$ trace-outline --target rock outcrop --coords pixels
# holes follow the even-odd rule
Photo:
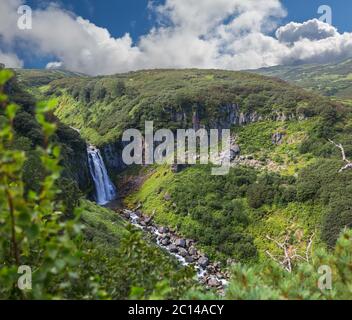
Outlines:
[[[104,159],[104,162],[109,171],[116,173],[118,173],[122,171],[127,168],[127,166],[124,162],[122,158],[122,152],[124,148],[129,143],[118,142],[114,142],[116,143],[112,143],[104,145],[100,147],[101,153]]]
[[[276,145],[281,145],[283,143],[283,139],[285,136],[285,134],[281,132],[275,132],[272,137],[272,143]]]

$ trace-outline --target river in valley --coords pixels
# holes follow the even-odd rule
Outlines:
[[[88,156],[89,168],[95,187],[95,200],[99,205],[106,206],[120,213],[123,218],[142,231],[151,235],[157,245],[164,250],[177,259],[182,266],[193,266],[199,281],[208,288],[213,288],[222,294],[227,282],[228,274],[221,271],[220,263],[211,263],[208,258],[197,249],[194,241],[189,239],[185,239],[179,236],[168,228],[156,225],[151,217],[146,216],[137,208],[134,210],[121,209],[116,201],[117,197],[117,190],[115,186],[112,182],[109,176],[99,149],[93,146],[88,146],[87,150]]]

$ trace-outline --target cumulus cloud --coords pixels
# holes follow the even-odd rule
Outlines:
[[[338,36],[338,32],[336,28],[317,19],[313,19],[303,23],[296,23],[292,22],[284,26],[279,28],[276,32],[276,37],[280,42],[293,43],[303,39],[314,40],[319,40],[328,38]]]
[[[141,37],[137,43],[133,43],[129,33],[119,38],[114,38],[107,29],[102,28],[56,5],[33,11],[33,30],[23,30],[17,28],[17,9],[23,0],[1,0],[0,5],[0,49],[0,60],[4,59],[13,64],[21,65],[21,61],[14,55],[16,43],[21,42],[21,47],[38,56],[55,56],[57,61],[47,64],[48,68],[64,68],[93,75],[114,73],[149,68],[184,68],[188,67],[229,69],[234,70],[255,68],[299,62],[325,62],[352,56],[352,33],[341,34],[333,27],[317,20],[311,20],[304,23],[292,23],[279,27],[278,23],[287,13],[279,0],[165,0],[164,4],[149,7],[156,14],[158,23],[149,33]],[[276,32],[276,36],[271,35]]]
[[[280,60],[280,64],[307,63],[328,63],[333,61],[346,59],[352,57],[352,33],[345,33],[343,34],[339,34],[334,37],[329,37],[325,39],[314,41],[306,39],[296,42],[292,48],[286,53],[288,54],[282,56]]]

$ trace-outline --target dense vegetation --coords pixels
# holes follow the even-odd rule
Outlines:
[[[89,78],[85,77],[67,77],[49,82],[52,76],[50,71],[43,72],[43,77],[48,76],[47,84],[38,88],[42,93],[51,96],[57,96],[59,100],[59,106],[56,111],[56,115],[65,123],[81,130],[82,136],[93,143],[100,145],[110,142],[115,142],[126,128],[144,128],[144,120],[150,120],[155,122],[155,127],[176,129],[181,128],[191,128],[194,124],[194,115],[196,114],[201,125],[212,128],[225,127],[229,126],[229,105],[238,105],[243,115],[256,113],[261,116],[269,118],[279,114],[301,117],[310,116],[320,113],[325,107],[334,105],[328,100],[302,90],[297,87],[288,85],[279,80],[241,72],[210,70],[156,70],[154,71],[143,71],[106,77]],[[25,85],[31,78],[31,74],[23,71],[21,77],[26,79]],[[33,79],[36,84],[38,76]]]
[[[328,107],[318,116],[300,121],[292,120],[284,122],[262,121],[239,127],[234,127],[233,132],[246,159],[253,159],[240,161],[238,165],[231,169],[230,174],[221,177],[211,176],[209,168],[199,165],[188,168],[179,173],[173,173],[168,167],[156,168],[137,192],[128,197],[126,204],[142,202],[144,210],[151,214],[155,209],[157,218],[161,223],[176,227],[184,234],[199,241],[208,254],[223,261],[230,257],[243,262],[255,262],[258,256],[260,261],[269,260],[266,251],[274,246],[266,237],[282,237],[283,231],[291,228],[302,231],[306,238],[313,234],[317,234],[315,244],[319,247],[327,246],[333,249],[342,229],[352,225],[351,210],[351,170],[338,173],[343,164],[340,151],[328,139],[332,139],[342,143],[347,157],[351,157],[351,149],[352,145],[350,124],[351,118],[349,113],[343,114],[333,108]],[[279,132],[283,138],[279,144],[273,142],[272,136]]]
[[[85,145],[77,132],[61,124],[46,103],[37,107],[28,92],[41,97],[55,96],[59,101],[54,113],[64,123],[80,129],[83,137],[97,144],[116,142],[125,127],[143,127],[145,120],[154,120],[156,125],[171,128],[192,127],[196,113],[201,125],[212,127],[228,127],[228,109],[224,106],[237,104],[243,114],[259,114],[263,116],[260,120],[231,128],[244,157],[226,176],[211,176],[208,166],[193,166],[176,173],[167,165],[131,169],[121,174],[126,178],[143,182],[125,200],[126,205],[133,207],[140,203],[145,214],[153,214],[157,224],[173,227],[180,234],[196,240],[198,246],[212,258],[224,262],[229,258],[238,262],[232,271],[232,279],[224,297],[231,299],[323,299],[351,298],[351,233],[346,231],[352,224],[351,171],[338,172],[343,164],[340,152],[328,139],[344,144],[347,157],[352,157],[352,124],[349,108],[280,81],[244,73],[202,70],[155,70],[105,77],[91,78],[73,74],[53,74],[49,71],[36,73],[21,71],[21,88],[14,82],[4,88],[12,100],[22,107],[15,112],[2,95],[4,108],[1,115],[1,177],[0,220],[2,265],[0,276],[6,286],[0,293],[1,297],[20,298],[24,293],[15,288],[18,264],[27,263],[33,266],[37,287],[25,294],[24,298],[112,298],[116,299],[139,298],[218,298],[215,293],[205,292],[195,285],[192,271],[184,269],[123,222],[114,212],[82,199],[78,191],[80,177],[75,176],[77,165],[84,162],[74,158],[79,150],[83,153]],[[290,250],[305,258],[309,239],[314,240],[307,260],[295,259],[290,273],[271,258],[283,254],[275,242],[285,242]],[[333,289],[322,291],[317,287],[318,270],[321,265],[328,265],[333,273]],[[13,221],[8,194],[14,199]],[[273,141],[273,134],[281,134],[281,142]],[[13,233],[19,244],[14,252]],[[80,188],[86,195],[91,189]],[[119,172],[114,172],[120,182]],[[35,77],[35,85],[29,85]],[[277,114],[286,116],[277,119]]]
[[[277,174],[271,173],[260,173],[250,168],[241,167],[232,169],[228,175],[218,177],[210,174],[210,167],[204,166],[195,166],[175,175],[166,167],[157,169],[155,173],[144,184],[140,191],[128,198],[127,202],[141,202],[147,212],[156,212],[156,219],[162,223],[167,224],[177,229],[186,236],[194,239],[203,246],[206,252],[213,257],[225,261],[229,258],[244,262],[257,261],[257,250],[251,235],[250,226],[254,219],[260,218],[264,213],[257,209],[273,204],[284,206],[291,201],[295,201],[295,188],[290,186],[296,179],[289,177],[281,177]]]
[[[12,78],[6,85],[4,89],[9,96],[12,102],[17,104],[19,108],[14,118],[13,125],[15,132],[14,140],[11,146],[12,148],[25,151],[27,155],[23,174],[26,185],[30,186],[33,190],[38,191],[40,187],[40,182],[43,172],[36,147],[45,145],[45,137],[42,132],[41,128],[34,114],[35,106],[35,98],[24,90],[19,84],[18,79]],[[61,149],[60,163],[64,168],[62,176],[57,182],[63,186],[66,185],[70,192],[70,194],[74,194],[78,195],[79,189],[88,194],[92,187],[88,170],[86,164],[86,143],[76,131],[65,125],[56,118],[52,111],[45,117],[52,122],[56,123],[57,127],[56,131],[50,138],[51,142],[55,142]],[[72,188],[76,188],[75,192]]]

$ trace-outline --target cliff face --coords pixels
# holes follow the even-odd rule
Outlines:
[[[55,113],[58,118],[68,125],[80,129],[85,140],[99,147],[109,170],[113,172],[119,172],[125,168],[122,158],[123,145],[121,139],[123,132],[130,128],[144,130],[145,121],[153,121],[155,130],[166,128],[176,131],[178,129],[226,129],[236,126],[242,126],[263,120],[282,121],[317,116],[325,109],[337,108],[335,103],[280,80],[241,72],[214,70],[149,70],[104,77],[66,77],[52,81],[48,80],[48,85],[40,89],[48,96],[58,97],[59,105]],[[26,79],[25,84],[35,82],[38,76],[22,70],[22,78]],[[50,73],[42,76],[51,78]]]
[[[230,129],[235,126],[244,126],[249,124],[266,120],[281,122],[292,120],[302,120],[307,117],[303,114],[296,114],[281,112],[273,113],[269,115],[262,115],[255,111],[249,112],[243,112],[238,104],[233,103],[220,106],[216,115],[209,114],[200,106],[194,106],[195,111],[184,110],[178,111],[174,110],[168,114],[170,118],[167,122],[173,125],[169,127],[171,130],[182,129],[193,129],[197,131],[202,128],[207,130],[214,129],[222,130],[223,129]],[[123,148],[129,143],[118,140],[114,142],[100,146],[101,152],[108,170],[112,173],[119,173],[127,168],[122,159],[122,154]],[[154,131],[160,128],[159,122],[155,120],[155,126]]]
[[[105,164],[109,171],[114,173],[118,173],[125,169],[127,167],[124,163],[122,159],[122,153],[123,149],[126,144],[120,141],[118,141],[113,143],[107,144],[101,147],[101,152],[104,159]]]
[[[90,78],[86,77],[55,80],[48,84],[47,94],[59,97],[59,106],[55,114],[67,124],[79,128],[87,140],[100,147],[119,140],[125,130],[129,128],[135,128],[143,130],[145,121],[154,121],[154,129],[169,128],[173,130],[180,128],[188,129],[211,128],[215,129],[228,128],[234,125],[243,125],[266,119],[284,121],[293,118],[299,118],[303,112],[308,116],[318,115],[325,107],[334,108],[334,103],[325,98],[320,97],[279,80],[241,72],[235,72],[216,70],[154,70],[150,71],[142,71],[105,77]]]
[[[80,136],[78,132],[71,128],[62,124],[59,124],[56,133],[58,142],[61,146],[62,161],[61,165],[63,166],[63,176],[67,178],[72,179],[76,182],[80,189],[83,193],[88,194],[93,190],[93,184],[91,176],[89,170],[88,162],[87,147],[86,143]]]
[[[303,113],[299,114],[296,114],[288,112],[275,112],[268,115],[262,114],[256,111],[243,111],[237,103],[223,105],[218,107],[216,114],[210,114],[200,106],[196,110],[191,113],[184,110],[182,111],[172,111],[170,121],[178,124],[180,128],[193,128],[195,131],[201,128],[210,129],[229,129],[234,126],[242,126],[253,123],[266,120],[277,121],[299,120],[303,120],[307,117]]]
[[[80,152],[76,152],[70,160],[64,160],[63,165],[65,169],[63,175],[68,177],[76,181],[79,188],[83,193],[87,194],[91,194],[93,190],[93,183],[92,178],[89,171],[88,162],[88,157],[86,153],[82,151]]]

